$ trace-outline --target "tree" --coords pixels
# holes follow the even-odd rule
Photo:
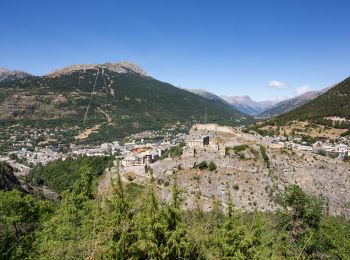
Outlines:
[[[52,205],[46,201],[40,201],[31,195],[24,195],[17,190],[12,190],[14,191],[4,192],[0,191],[0,259],[17,258],[23,258],[27,257],[32,247],[34,239],[34,232],[40,227],[40,223],[52,212]]]
[[[138,216],[136,216],[136,230],[138,238],[136,245],[138,252],[138,258],[149,259],[192,259],[198,257],[198,249],[188,237],[185,225],[182,220],[180,208],[182,199],[181,198],[181,193],[178,187],[176,173],[174,173],[174,180],[172,192],[171,202],[165,206],[160,205],[152,187],[149,190],[146,203]]]
[[[33,257],[42,256],[55,259],[60,258],[86,258],[90,253],[95,238],[94,229],[95,218],[98,208],[94,198],[94,194],[93,175],[88,167],[84,166],[79,169],[80,177],[74,184],[71,190],[63,193],[63,198],[59,208],[52,218],[45,223],[43,229],[38,235],[35,245],[35,252],[33,252]]]
[[[222,228],[218,229],[213,238],[214,244],[214,249],[216,253],[216,257],[222,259],[266,259],[271,258],[272,252],[272,234],[266,227],[266,221],[262,214],[255,212],[249,220],[250,221],[245,222],[241,214],[234,212],[232,199],[229,190],[228,192],[227,207],[226,220]]]
[[[285,189],[284,193],[280,196],[279,201],[283,209],[284,210],[278,212],[278,229],[283,232],[287,232],[289,239],[289,243],[295,246],[293,254],[296,258],[302,255],[312,255],[314,252],[316,242],[319,236],[319,231],[321,219],[323,211],[323,201],[315,197],[306,195],[302,189],[296,185],[290,185]]]

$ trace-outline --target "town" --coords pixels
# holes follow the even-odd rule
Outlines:
[[[240,137],[261,143],[272,148],[287,149],[304,151],[342,160],[350,156],[350,149],[349,140],[342,136],[336,140],[330,140],[330,138],[320,138],[314,143],[310,145],[302,141],[302,137],[270,136],[263,136],[252,130],[244,131],[243,127],[230,127],[220,126],[216,124],[208,124],[206,125],[194,125],[191,129],[188,134],[182,133],[169,134],[169,131],[148,131],[133,135],[124,139],[128,142],[121,143],[117,141],[95,145],[72,144],[66,145],[58,143],[33,147],[26,143],[31,143],[29,139],[25,141],[14,143],[12,150],[2,154],[0,160],[9,162],[17,171],[18,175],[24,175],[28,173],[32,167],[39,164],[45,165],[52,161],[61,159],[62,160],[70,156],[114,156],[120,160],[120,172],[133,172],[143,175],[147,172],[147,167],[157,163],[159,160],[171,155],[167,151],[182,144],[181,148],[183,157],[193,157],[200,150],[215,151],[217,154],[224,155],[227,148],[236,146],[241,144],[239,137],[233,140],[225,141],[219,137],[215,136],[215,132],[223,132],[230,133],[234,132],[236,136]],[[40,131],[32,131],[32,136],[40,135]],[[41,135],[46,136],[45,131]]]

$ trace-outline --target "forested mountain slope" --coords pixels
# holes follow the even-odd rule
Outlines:
[[[281,115],[275,118],[276,121],[283,122],[294,120],[308,121],[325,125],[336,125],[339,127],[346,127],[350,126],[349,122],[350,118],[350,78],[346,79],[313,100],[296,109],[289,112]],[[344,120],[337,120],[342,118]]]
[[[0,123],[4,125],[10,125],[18,123],[25,124],[34,124],[40,126],[62,126],[67,125],[89,127],[97,124],[101,126],[101,133],[108,132],[116,137],[122,137],[128,134],[149,129],[158,129],[165,126],[171,126],[177,124],[183,124],[190,125],[196,122],[213,122],[229,125],[238,125],[252,122],[252,118],[232,108],[228,105],[218,100],[210,100],[160,81],[146,75],[136,64],[123,63],[96,65],[79,65],[71,66],[42,77],[33,77],[4,83],[0,83]]]

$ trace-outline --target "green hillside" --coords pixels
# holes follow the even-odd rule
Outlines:
[[[311,101],[296,109],[281,115],[273,119],[278,122],[283,124],[294,120],[307,121],[323,125],[334,126],[340,128],[350,128],[350,122],[337,122],[325,119],[331,117],[338,117],[343,118],[350,119],[350,77],[349,77],[322,95]]]
[[[111,136],[115,139],[140,131],[172,126],[176,124],[190,125],[194,123],[203,123],[205,119],[205,109],[207,113],[207,122],[231,125],[238,125],[253,122],[252,118],[233,109],[221,101],[207,99],[155,79],[130,71],[126,73],[118,73],[101,66],[96,66],[96,69],[87,69],[58,75],[28,78],[0,85],[0,108],[3,112],[0,116],[0,125],[7,126],[19,123],[23,125],[33,125],[42,127],[75,126],[87,128],[97,124],[101,125],[98,134],[91,135],[91,139],[101,139]]]

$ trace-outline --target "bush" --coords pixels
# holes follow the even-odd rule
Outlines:
[[[202,161],[202,162],[198,164],[198,168],[202,170],[208,168],[208,165],[206,161]]]
[[[208,166],[208,169],[211,171],[213,171],[217,169],[217,168],[216,164],[212,161],[211,161]]]
[[[317,151],[317,155],[318,154],[322,156],[326,156],[327,154],[326,150],[322,149],[321,149]]]

